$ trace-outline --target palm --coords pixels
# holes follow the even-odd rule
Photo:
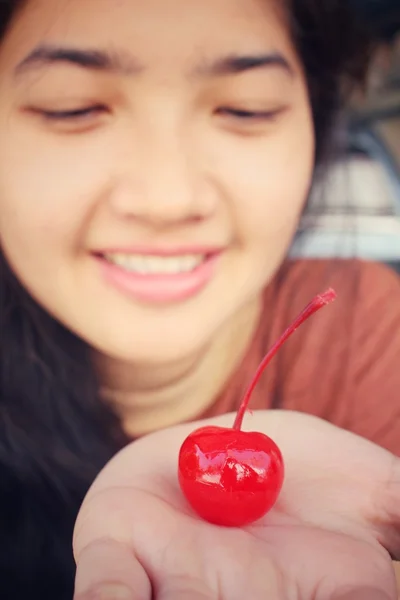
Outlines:
[[[394,574],[388,553],[379,542],[385,543],[385,514],[384,499],[393,467],[393,457],[375,446],[317,420],[293,413],[262,413],[249,419],[247,428],[266,432],[277,441],[284,454],[287,472],[284,488],[277,506],[261,522],[242,530],[215,527],[200,520],[187,505],[177,484],[176,470],[179,447],[194,425],[185,425],[149,436],[128,447],[107,466],[90,491],[77,522],[75,545],[77,553],[94,539],[112,539],[128,545],[144,569],[149,593],[151,584],[155,598],[194,598],[233,600],[245,598],[308,599],[324,600],[343,597],[347,588],[376,588],[386,592],[387,598],[396,598]],[[232,415],[212,421],[224,425],[232,424]],[[107,565],[113,562],[111,545]],[[359,592],[363,600],[367,600],[366,590]]]

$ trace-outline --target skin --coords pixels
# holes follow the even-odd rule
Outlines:
[[[397,600],[394,572],[389,554],[400,557],[400,504],[399,500],[400,460],[374,444],[313,417],[287,411],[260,411],[245,419],[244,429],[265,432],[277,442],[285,458],[286,478],[281,495],[272,511],[258,523],[243,529],[228,529],[210,525],[200,520],[187,505],[177,484],[176,467],[179,448],[184,439],[193,429],[193,425],[183,425],[150,435],[129,446],[113,459],[92,486],[79,514],[74,537],[74,549],[78,567],[75,600],[103,599],[144,600],[238,600],[244,598],[258,600]],[[211,420],[215,425],[232,426],[234,414]],[[125,586],[126,595],[116,595]]]
[[[272,0],[148,0],[29,0],[17,17],[0,49],[0,240],[9,262],[22,283],[44,307],[92,346],[107,396],[116,404],[128,432],[137,435],[198,416],[209,406],[243,356],[259,317],[261,292],[283,260],[292,239],[310,186],[314,155],[314,138],[309,102],[301,65],[294,51],[285,21]],[[213,245],[223,250],[213,280],[202,293],[187,301],[161,306],[138,302],[105,283],[90,252],[101,249],[137,245],[174,247],[187,244]],[[124,72],[85,69],[61,63],[14,70],[41,43],[114,51],[124,56]],[[289,67],[256,68],[243,73],[209,74],[207,67],[229,54],[256,54],[280,52]],[[105,109],[68,122],[45,119],[37,110],[68,110],[89,107],[100,103]],[[230,113],[234,110],[280,112],[273,118],[246,119]]]

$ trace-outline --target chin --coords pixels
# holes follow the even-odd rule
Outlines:
[[[205,339],[203,331],[203,335],[185,336],[175,336],[171,338],[159,335],[150,334],[147,336],[133,334],[128,338],[116,340],[105,339],[92,341],[90,345],[95,351],[114,360],[121,362],[129,363],[133,365],[155,365],[160,366],[185,361],[200,354],[209,343],[209,339]]]

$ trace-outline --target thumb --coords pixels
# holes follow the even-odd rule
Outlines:
[[[151,600],[152,596],[151,584],[144,569],[129,547],[116,541],[103,539],[95,542],[83,548],[76,558],[77,567],[75,585],[74,600]]]

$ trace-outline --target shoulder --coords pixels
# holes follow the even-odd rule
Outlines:
[[[290,322],[315,295],[332,286],[337,293],[337,300],[314,316],[286,343],[277,360],[279,396],[284,407],[315,414],[385,446],[396,453],[400,453],[400,438],[395,423],[400,410],[400,298],[400,276],[384,265],[356,260],[346,261],[305,260],[287,263],[271,284],[265,310],[271,309],[274,316],[271,328],[272,338],[277,338]]]
[[[299,303],[304,299],[324,291],[324,287],[333,287],[338,295],[338,303],[342,306],[345,299],[358,302],[362,306],[367,306],[374,302],[374,299],[386,297],[386,292],[390,291],[398,298],[400,294],[400,277],[394,270],[380,263],[371,262],[353,259],[355,260],[308,260],[288,261],[278,273],[273,283],[277,294],[282,298],[290,294],[286,301],[293,302],[293,294],[296,298],[295,303]],[[396,297],[385,298],[395,304]]]
[[[348,334],[352,331],[355,335],[358,330],[376,332],[388,323],[400,322],[400,276],[392,269],[382,264],[358,260],[300,260],[286,263],[276,276],[267,295],[266,310],[272,302],[277,321],[294,318],[310,301],[313,297],[329,288],[333,288],[337,294],[337,300],[302,327],[302,332],[308,333],[317,327],[321,333],[333,323],[337,334],[344,330]]]

